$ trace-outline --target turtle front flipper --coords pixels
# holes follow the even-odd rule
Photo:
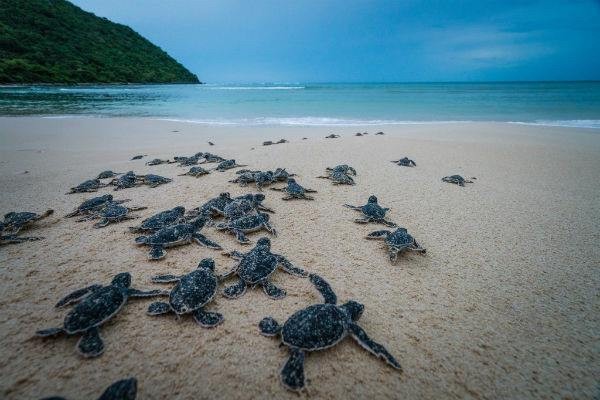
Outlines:
[[[234,250],[233,251],[224,253],[221,253],[224,255],[232,258],[237,260],[241,260],[244,256],[241,252]]]
[[[362,209],[362,207],[358,206],[351,205],[347,204],[342,205],[347,208],[349,208],[355,210],[361,211]]]
[[[314,200],[314,197],[303,194],[301,198],[307,200]]]
[[[304,388],[305,384],[304,371],[304,365],[305,355],[302,350],[295,348],[290,348],[289,354],[289,358],[281,370],[281,379],[284,386],[288,389],[294,391],[299,391]]]
[[[278,287],[271,282],[266,279],[261,282],[261,283],[263,290],[267,296],[271,298],[272,299],[276,300],[284,298],[286,296],[286,292],[285,290]]]
[[[246,291],[247,286],[244,280],[240,279],[236,284],[225,288],[223,291],[223,295],[228,298],[233,299],[237,298],[243,295]]]
[[[72,304],[77,302],[94,291],[99,289],[103,286],[96,284],[85,288],[79,289],[71,293],[64,297],[56,303],[55,307],[61,307]]]
[[[268,222],[264,222],[263,224],[264,228],[274,236],[277,237],[277,233],[275,228]]]
[[[390,231],[384,230],[378,230],[380,231],[375,231],[370,233],[365,237],[368,239],[384,239],[388,237],[391,233]]]
[[[150,304],[147,311],[147,315],[156,316],[156,315],[160,315],[168,313],[172,311],[171,307],[168,303],[162,302],[155,302]]]
[[[49,329],[45,329],[36,331],[35,335],[39,337],[49,337],[54,336],[65,333],[64,329],[62,328],[47,328]]]
[[[163,246],[159,244],[154,244],[156,245],[152,245],[149,254],[148,258],[151,260],[159,260],[165,257],[167,252],[166,251]]]
[[[319,276],[315,274],[310,274],[309,276],[311,282],[323,297],[324,303],[329,304],[337,304],[337,297],[328,282]]]
[[[402,368],[398,361],[385,349],[385,347],[369,338],[366,332],[359,326],[355,324],[351,324],[349,327],[351,335],[357,342],[360,345],[368,351],[378,357],[381,358],[393,367],[399,370],[402,370]]]
[[[302,269],[294,266],[291,262],[284,257],[280,255],[275,255],[278,259],[279,264],[284,271],[292,275],[300,277],[304,277],[304,278],[308,276],[308,273]]]
[[[211,328],[216,326],[222,323],[224,319],[223,315],[219,313],[213,312],[209,312],[202,309],[197,309],[199,310],[194,311],[193,316],[197,323],[203,327],[207,328]]]
[[[379,221],[379,222],[389,227],[396,227],[397,225],[397,224],[391,221],[385,220],[387,219],[383,219]]]
[[[265,336],[274,336],[280,333],[282,328],[276,320],[271,317],[265,317],[259,323],[259,329],[261,334]]]
[[[131,378],[118,381],[109,386],[102,394],[98,400],[135,400],[137,393],[137,380],[134,378]]]
[[[101,228],[107,226],[110,222],[110,220],[106,218],[100,219],[102,220],[98,222],[93,225],[95,229],[96,228]]]
[[[128,288],[127,293],[130,298],[139,298],[152,297],[163,296],[167,296],[171,293],[168,291],[158,290],[140,291],[142,290],[133,289],[129,289]]]
[[[79,353],[83,356],[88,358],[96,357],[102,354],[104,350],[104,344],[100,335],[97,327],[93,327],[85,332],[78,342],[77,347]]]
[[[15,244],[22,243],[28,241],[36,241],[44,239],[44,237],[22,237],[14,235],[9,235],[7,236],[1,236],[0,239],[0,245],[5,244]]]
[[[222,248],[220,245],[215,242],[210,240],[203,235],[199,233],[193,233],[192,237],[197,243],[201,245],[212,249],[221,250]]]
[[[233,230],[233,232],[236,236],[236,240],[241,244],[249,244],[250,242],[250,241],[246,236],[243,231],[239,230]]]
[[[179,276],[167,274],[165,275],[157,275],[151,278],[151,281],[155,283],[168,283],[177,282],[182,278]]]

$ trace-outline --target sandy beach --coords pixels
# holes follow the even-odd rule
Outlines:
[[[273,251],[284,255],[296,265],[328,279],[342,303],[353,298],[366,306],[359,324],[398,359],[405,370],[400,374],[348,339],[332,349],[307,355],[306,365],[307,389],[300,397],[331,399],[373,398],[382,399],[450,398],[454,399],[547,398],[584,399],[599,396],[600,365],[600,137],[599,130],[532,126],[503,123],[436,124],[353,127],[212,126],[150,119],[0,117],[0,212],[55,210],[55,214],[24,233],[46,240],[0,247],[0,377],[0,398],[33,399],[54,395],[73,399],[97,397],[110,383],[132,375],[138,379],[140,399],[204,399],[299,398],[280,384],[278,371],[288,356],[277,340],[259,335],[257,323],[269,314],[282,323],[296,310],[321,301],[308,280],[277,271],[272,281],[288,292],[283,300],[271,300],[259,289],[250,290],[242,297],[231,301],[219,295],[209,309],[223,313],[226,322],[214,329],[202,329],[191,318],[149,317],[145,312],[152,299],[133,299],[101,332],[107,349],[100,358],[88,360],[76,354],[74,336],[47,341],[32,337],[36,330],[60,325],[67,310],[53,308],[58,299],[74,290],[95,283],[107,284],[117,272],[130,271],[135,289],[168,288],[149,281],[158,273],[182,274],[191,271],[203,257],[214,257],[219,274],[228,271],[235,262],[217,251],[194,245],[171,249],[164,261],[148,262],[147,249],[136,246],[127,228],[141,222],[137,219],[95,230],[91,223],[62,218],[82,201],[98,194],[65,194],[68,189],[108,169],[119,172],[154,173],[175,179],[172,183],[155,188],[141,187],[115,192],[109,187],[98,190],[149,208],[135,213],[143,217],[180,205],[193,209],[223,191],[236,195],[257,191],[230,183],[236,171],[214,172],[198,179],[176,175],[186,171],[176,165],[145,166],[146,160],[209,151],[256,169],[288,168],[303,186],[317,190],[314,202],[280,200],[283,194],[265,189],[266,204],[276,211],[271,220],[279,235],[273,239]],[[366,240],[364,235],[385,227],[353,223],[358,215],[341,204],[364,204],[371,193],[377,195],[382,206],[390,207],[389,219],[404,227],[427,249],[427,255],[403,254],[395,265],[390,264],[383,242]],[[356,186],[333,186],[329,180],[317,179],[326,167],[347,162],[357,170]],[[202,232],[228,250],[245,250],[228,234],[207,227]],[[441,177],[454,174],[478,178],[465,188],[441,182]],[[404,168],[389,162],[407,156],[417,162],[417,168]],[[263,140],[289,139],[289,143],[262,147]],[[135,154],[149,154],[144,160],[129,161]],[[340,139],[324,139],[330,132],[341,135]],[[354,137],[357,132],[371,132],[368,136]],[[263,233],[249,236],[254,243]]]

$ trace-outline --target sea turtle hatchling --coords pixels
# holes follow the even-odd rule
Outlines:
[[[340,136],[336,134],[331,134],[327,136],[324,137],[327,138],[331,139],[335,138],[339,138]]]
[[[205,163],[219,163],[225,161],[226,161],[223,157],[207,152],[201,153],[203,152],[200,152],[195,155],[201,157]]]
[[[199,166],[195,166],[190,168],[187,172],[183,174],[179,174],[179,176],[190,176],[198,178],[199,177],[210,173],[209,171]]]
[[[255,210],[259,211],[263,211],[273,213],[275,212],[271,208],[267,207],[262,203],[266,198],[265,194],[259,193],[254,194],[250,193],[233,198],[233,202],[241,200],[245,200],[249,201],[252,205]],[[224,207],[223,215],[225,216],[226,212]]]
[[[388,248],[390,260],[393,264],[398,258],[398,254],[406,250],[415,251],[424,254],[427,250],[420,246],[414,238],[414,237],[409,234],[405,228],[399,227],[393,232],[385,230],[374,231],[367,235],[367,239],[383,239]]]
[[[149,166],[154,166],[164,164],[171,164],[176,162],[177,161],[165,160],[164,160],[156,158],[145,163]]]
[[[110,385],[102,394],[97,400],[135,400],[137,395],[137,380],[134,378],[130,378],[126,379],[120,380]],[[53,396],[51,397],[44,398],[40,400],[66,400],[65,398],[57,396]]]
[[[287,181],[288,178],[295,176],[297,176],[296,174],[287,172],[285,168],[280,168],[278,167],[273,173],[273,179],[277,181],[283,181],[281,182]]]
[[[104,179],[113,178],[123,173],[117,173],[110,170],[105,170],[107,171],[104,171],[99,174],[98,175],[96,179]]]
[[[136,186],[139,184],[137,176],[133,171],[129,171],[119,177],[112,180],[109,184],[115,186],[115,191],[127,188],[131,188]]]
[[[80,334],[81,337],[77,345],[78,352],[85,357],[95,357],[101,355],[104,350],[104,344],[99,332],[99,327],[114,317],[127,302],[129,298],[162,296],[168,294],[160,290],[142,291],[130,288],[131,282],[131,275],[126,272],[116,275],[110,284],[105,286],[96,284],[75,291],[64,297],[55,306],[60,307],[77,303],[64,319],[63,326],[59,328],[51,328],[37,331],[35,336],[44,337],[56,336],[60,334],[73,335]]]
[[[127,207],[114,203],[108,203],[106,206],[78,220],[78,222],[94,219],[99,219],[101,220],[93,225],[96,228],[101,228],[106,226],[111,223],[116,223],[131,219],[139,218],[139,216],[130,214],[131,211],[137,211],[146,209],[148,207]]]
[[[327,167],[326,170],[328,174],[330,174],[340,172],[345,174],[348,175],[356,176],[357,174],[356,170],[352,167],[346,164],[342,164],[334,167]]]
[[[255,232],[264,229],[266,230],[274,236],[277,236],[276,231],[269,222],[269,215],[264,213],[258,213],[244,216],[240,218],[223,223],[217,224],[216,227],[219,230],[227,230],[236,236],[237,241],[241,244],[247,244],[251,241],[246,237],[245,233]]]
[[[75,210],[69,213],[64,216],[68,218],[80,215],[86,215],[92,212],[97,211],[111,203],[119,204],[130,201],[129,199],[119,200],[114,200],[112,194],[108,194],[99,196],[86,200],[79,205]]]
[[[230,160],[225,160],[219,163],[215,169],[216,170],[222,172],[223,172],[230,169],[241,167],[245,167],[247,165],[243,165],[237,164],[235,159],[228,159]]]
[[[107,185],[102,183],[99,179],[91,179],[85,181],[78,185],[69,189],[71,190],[65,194],[95,192],[100,188],[107,186]]]
[[[190,216],[196,216],[200,215],[205,214],[211,217],[220,215],[221,217],[224,213],[225,206],[233,201],[233,200],[228,192],[222,192],[216,197],[209,200],[202,205],[193,209],[189,211]]]
[[[385,219],[385,215],[389,208],[384,208],[379,205],[377,197],[372,194],[368,199],[367,205],[359,206],[355,206],[344,204],[345,207],[362,212],[365,217],[361,218],[355,219],[355,222],[360,223],[367,223],[372,222],[381,223],[387,226],[392,227],[396,227],[396,224],[392,222]]]
[[[416,167],[416,163],[412,160],[407,157],[405,157],[395,161],[390,161],[400,166],[412,167]]]
[[[148,156],[146,155],[137,155],[135,156],[134,156],[130,159],[132,160],[136,160],[143,159],[141,158]]]
[[[282,191],[288,195],[282,198],[284,200],[301,199],[310,200],[314,200],[314,198],[305,194],[308,193],[316,193],[316,190],[308,189],[305,188],[296,182],[295,178],[287,178],[287,186],[283,188],[271,188],[271,190]]]
[[[235,251],[224,254],[240,261],[231,271],[220,277],[220,279],[225,279],[235,274],[239,279],[237,283],[228,287],[223,290],[223,295],[228,298],[233,299],[242,296],[245,292],[248,286],[254,287],[260,285],[267,296],[273,299],[280,299],[286,296],[285,290],[279,288],[270,282],[269,278],[276,270],[278,266],[284,271],[292,275],[299,277],[306,277],[307,273],[303,270],[294,266],[289,260],[283,256],[271,252],[271,242],[267,237],[258,239],[256,246],[247,253],[242,253]]]
[[[15,234],[6,234],[6,235],[2,232],[0,230],[0,245],[16,244],[25,242],[30,241],[36,241],[44,239],[43,237],[31,237],[19,236]]]
[[[151,188],[154,188],[160,185],[172,182],[172,179],[153,174],[145,174],[147,175],[142,175],[137,177],[141,183],[147,185]]]
[[[197,323],[203,327],[207,328],[211,328],[216,326],[223,322],[224,318],[220,313],[206,311],[204,308],[207,304],[213,301],[218,288],[218,279],[214,272],[215,264],[213,258],[206,258],[200,261],[196,270],[182,276],[170,275],[158,275],[152,278],[152,282],[157,283],[177,283],[170,292],[168,302],[157,302],[150,304],[147,314],[154,316],[173,312],[178,316],[186,314],[192,314]]]
[[[4,219],[2,222],[2,233],[6,235],[16,235],[21,229],[26,228],[30,226],[36,222],[53,214],[54,212],[51,208],[43,213],[39,214],[31,212],[10,212],[4,215]]]
[[[442,178],[443,183],[444,182],[456,184],[460,186],[464,187],[466,183],[474,183],[471,181],[466,179],[459,175],[450,175],[452,176],[447,176]]]
[[[163,211],[143,220],[139,226],[131,227],[128,230],[133,233],[155,232],[165,227],[184,221],[185,207],[179,206],[172,209]]]
[[[396,369],[401,371],[401,364],[388,352],[384,346],[372,340],[367,334],[357,323],[364,310],[364,305],[353,300],[349,301],[342,305],[337,305],[337,297],[327,282],[319,276],[311,274],[310,279],[323,298],[323,303],[309,306],[292,314],[282,326],[272,317],[267,317],[260,321],[259,326],[260,333],[265,336],[273,336],[280,335],[282,344],[288,347],[290,356],[280,371],[281,381],[288,390],[299,391],[305,387],[304,364],[306,352],[320,351],[335,346],[348,336],[352,337],[360,346]]]
[[[140,236],[135,239],[135,243],[139,245],[145,245],[150,246],[150,250],[148,258],[151,260],[158,260],[164,258],[166,254],[165,248],[189,244],[193,241],[200,245],[213,249],[222,249],[221,246],[207,238],[199,232],[205,225],[209,217],[206,215],[200,215],[200,216],[188,222],[183,222],[178,224],[165,227],[148,236]]]
[[[328,175],[322,176],[318,176],[318,178],[327,179],[331,180],[334,185],[338,185],[342,184],[349,185],[355,185],[353,178],[349,175],[343,172],[339,171],[332,171],[334,172],[329,172]]]

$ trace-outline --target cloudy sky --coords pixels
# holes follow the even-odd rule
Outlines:
[[[600,80],[600,0],[491,1],[481,0],[446,1],[442,0],[369,1],[365,0],[258,0],[254,1],[236,0],[73,0],[75,4],[98,15],[129,26],[165,50],[207,82],[369,82],[521,80]]]

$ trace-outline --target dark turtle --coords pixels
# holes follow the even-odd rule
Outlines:
[[[148,156],[146,155],[137,155],[133,157],[132,156],[131,160],[136,160],[143,159],[141,158]]]
[[[169,298],[169,302],[157,302],[150,304],[147,313],[150,315],[158,315],[173,312],[178,316],[185,314],[192,314],[197,323],[206,328],[211,328],[216,326],[223,322],[223,316],[219,313],[205,311],[204,307],[214,299],[218,286],[218,280],[214,272],[215,264],[213,258],[207,258],[200,261],[197,268],[193,271],[187,274],[181,276],[169,275],[159,275],[152,278],[153,283],[168,283],[175,282],[177,283],[170,292]]]
[[[113,200],[113,196],[109,194],[104,195],[96,197],[86,200],[79,205],[75,210],[70,213],[65,215],[65,217],[73,217],[79,215],[86,215],[92,212],[98,211],[110,203],[120,204],[126,202],[130,201],[129,199],[119,200]]]
[[[331,180],[334,185],[344,184],[349,185],[355,185],[353,178],[349,175],[343,172],[339,171],[332,171],[334,172],[329,172],[328,175],[324,176],[318,176],[318,178],[327,179]]]
[[[229,220],[234,220],[243,217],[256,210],[252,202],[246,199],[237,199],[225,206],[224,211],[224,217]]]
[[[384,239],[389,251],[389,255],[391,262],[395,262],[397,260],[398,254],[406,250],[414,251],[422,253],[426,253],[426,249],[420,246],[414,238],[409,234],[405,228],[400,227],[393,232],[386,230],[374,231],[367,235],[367,239]]]
[[[3,227],[2,232],[9,235],[16,235],[21,229],[26,228],[30,226],[36,222],[53,214],[55,212],[50,209],[43,213],[39,214],[31,212],[10,212],[4,215],[4,220],[2,223]]]
[[[106,206],[78,220],[78,222],[94,219],[100,219],[100,221],[93,225],[96,228],[104,227],[111,223],[116,223],[131,219],[139,218],[139,216],[130,214],[131,211],[137,211],[146,209],[148,207],[126,207],[116,203],[108,203]]]
[[[329,139],[334,138],[339,138],[340,136],[335,134],[331,134],[325,137],[326,138],[331,138]]]
[[[382,131],[375,133],[375,135],[384,135],[384,132],[380,132]]]
[[[210,152],[207,152],[203,153],[198,153],[196,154],[200,154],[204,161],[202,162],[211,163],[219,163],[227,160],[224,159],[224,158],[214,154],[208,153]]]
[[[207,214],[209,216],[216,216],[224,214],[224,209],[226,205],[233,201],[229,193],[223,192],[216,197],[209,200],[201,206],[191,210],[190,214],[193,215]]]
[[[102,179],[113,178],[123,173],[117,173],[110,170],[105,170],[107,171],[104,171],[99,174],[98,175],[96,179]]]
[[[215,170],[222,172],[226,171],[227,170],[240,167],[244,167],[247,165],[241,165],[237,164],[235,159],[228,159],[230,160],[225,160],[219,163]]]
[[[206,142],[211,146],[214,146],[214,143],[210,141]]]
[[[269,208],[262,204],[266,197],[263,193],[257,193],[255,194],[247,194],[239,196],[234,198],[233,201],[241,200],[245,200],[249,201],[252,205],[255,210],[259,211],[263,211],[273,213],[275,212],[270,208]],[[225,208],[223,214],[225,216]]]
[[[95,357],[101,355],[104,350],[104,345],[99,333],[99,327],[115,316],[127,302],[129,298],[144,297],[154,297],[168,294],[160,290],[142,291],[130,288],[131,282],[131,275],[126,272],[115,275],[110,285],[104,286],[96,284],[75,291],[64,297],[55,306],[60,307],[75,303],[75,307],[67,314],[61,328],[51,328],[37,331],[36,335],[40,337],[55,336],[59,334],[73,335],[78,334],[82,335],[77,345],[79,353],[85,357]]]
[[[307,189],[298,184],[294,178],[287,178],[287,186],[283,188],[271,188],[271,190],[282,191],[288,194],[281,199],[286,200],[297,199],[314,200],[314,198],[305,194],[308,193],[316,193],[316,191],[311,189]]]
[[[160,185],[172,182],[172,179],[153,174],[145,174],[147,175],[138,176],[138,179],[144,184],[149,186],[150,188],[154,188]]]
[[[416,163],[412,160],[407,157],[405,157],[395,161],[390,161],[400,166],[412,167],[416,167]]]
[[[275,143],[272,141],[265,141],[264,143],[263,141],[263,146],[267,146],[272,145]]]
[[[189,171],[183,174],[179,174],[179,176],[190,176],[198,178],[199,177],[210,173],[209,171],[199,166],[197,166],[190,168]]]
[[[311,274],[310,279],[323,298],[324,303],[312,305],[296,312],[281,326],[273,317],[267,317],[260,321],[259,326],[260,333],[266,336],[273,336],[280,335],[282,344],[289,348],[289,358],[280,371],[280,376],[283,384],[288,390],[299,391],[305,387],[304,367],[305,352],[319,351],[335,346],[349,335],[363,348],[384,361],[392,367],[401,371],[401,367],[397,360],[386,350],[384,346],[372,340],[367,334],[357,323],[364,310],[364,305],[353,300],[341,305],[337,305],[337,297],[327,282],[319,276]]]
[[[117,178],[113,179],[109,184],[115,186],[114,190],[118,190],[122,189],[135,187],[139,184],[138,179],[136,175],[133,171],[129,171]]]
[[[289,143],[286,139],[281,139],[274,144],[280,144]]]
[[[354,134],[356,135],[354,136],[360,136],[358,137],[363,136],[363,134],[359,132],[358,132]]]
[[[193,241],[200,245],[214,249],[222,249],[221,246],[207,238],[199,232],[205,225],[209,217],[206,215],[202,215],[191,221],[165,227],[148,236],[140,236],[135,239],[135,243],[139,245],[145,245],[150,246],[150,250],[148,258],[151,260],[158,260],[164,258],[166,254],[165,248],[189,244]]]
[[[159,158],[146,162],[146,165],[150,166],[154,166],[164,164],[168,164],[175,163],[175,161],[166,160],[158,159]]]
[[[71,188],[67,194],[78,193],[92,192],[96,192],[100,188],[107,186],[107,185],[102,183],[99,179],[92,179],[85,181],[80,184],[76,186]]]
[[[163,228],[184,221],[185,207],[179,206],[172,209],[163,211],[143,220],[139,226],[131,227],[129,228],[130,232],[136,233],[151,232],[155,232]]]
[[[245,233],[255,232],[264,229],[276,236],[276,230],[269,224],[269,215],[264,213],[259,213],[251,215],[247,215],[240,218],[223,223],[217,224],[216,227],[219,230],[226,230],[235,235],[239,243],[244,244],[250,243],[250,240],[245,235]]]
[[[280,299],[286,296],[285,290],[279,288],[269,281],[269,277],[274,273],[278,266],[284,271],[292,275],[300,277],[306,277],[307,273],[303,270],[296,267],[282,255],[276,254],[271,252],[271,241],[267,238],[262,238],[257,241],[256,246],[246,254],[235,251],[224,254],[240,261],[231,271],[219,278],[224,279],[235,274],[240,279],[237,283],[224,289],[223,294],[225,297],[233,299],[241,296],[245,293],[247,286],[253,286],[260,285],[268,296],[274,299]]]
[[[287,172],[285,168],[276,168],[276,169],[273,173],[273,179],[277,181],[287,181],[287,179],[291,177],[296,176],[296,174]]]
[[[127,378],[129,379],[120,380],[114,383],[107,388],[97,400],[135,400],[137,393],[137,380],[134,378]],[[42,400],[66,400],[65,398],[61,397],[55,396],[41,399]]]
[[[355,219],[355,222],[360,223],[365,223],[372,222],[381,223],[387,226],[395,228],[396,224],[392,222],[385,219],[385,215],[389,208],[383,208],[378,204],[378,200],[376,196],[372,195],[368,199],[367,204],[362,206],[355,206],[344,204],[345,207],[353,209],[361,212],[364,216],[363,218]]]
[[[336,173],[340,172],[345,174],[348,175],[356,176],[357,174],[356,170],[352,167],[346,164],[342,164],[334,167],[333,168],[327,167],[326,170],[328,174]]]
[[[459,175],[450,175],[452,176],[447,176],[442,178],[443,183],[444,182],[456,184],[460,186],[464,187],[466,183],[473,183],[472,181],[468,180]]]
[[[234,179],[229,181],[231,183],[238,183],[241,185],[240,186],[244,187],[251,183],[256,182],[256,180],[255,176],[258,174],[264,173],[261,171],[240,170],[235,173],[239,176]]]
[[[193,156],[191,157],[177,157],[176,156],[175,161],[179,163],[179,166],[185,167],[186,166],[190,166],[197,165],[199,161],[199,157]]]

